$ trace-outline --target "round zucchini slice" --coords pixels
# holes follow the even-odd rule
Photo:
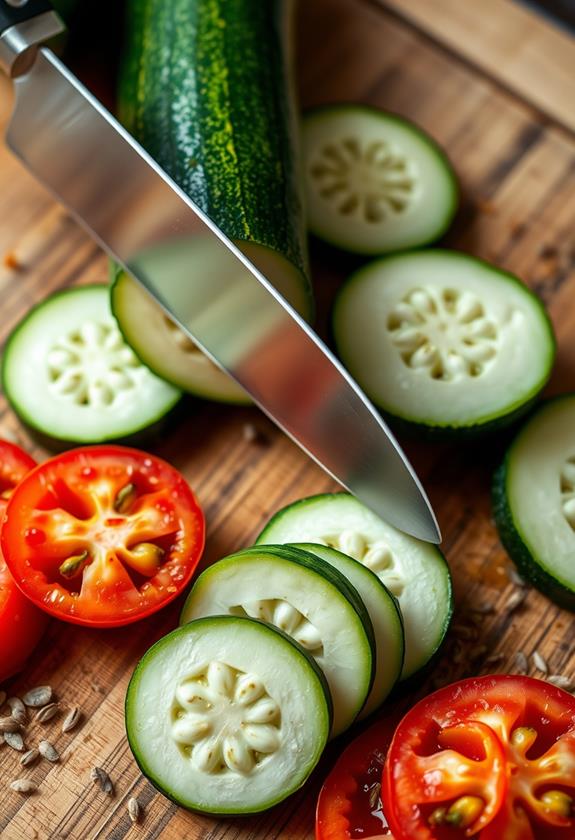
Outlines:
[[[56,293],[34,307],[16,327],[8,339],[2,359],[2,383],[7,399],[22,421],[33,430],[50,439],[72,443],[92,443],[128,438],[153,425],[166,416],[181,398],[181,392],[157,377],[142,364],[124,341],[110,310],[108,286],[104,285],[80,286]]]
[[[206,569],[196,581],[183,608],[180,623],[207,616],[223,614],[249,616],[266,621],[288,634],[312,656],[325,675],[333,701],[333,722],[331,736],[335,737],[349,727],[362,709],[372,687],[374,677],[375,641],[370,617],[358,593],[340,572],[314,555],[288,546],[262,546],[247,549],[225,558]]]
[[[458,185],[451,166],[445,155],[432,139],[407,120],[368,106],[343,104],[320,107],[307,113],[303,122],[303,145],[305,182],[310,231],[318,237],[344,250],[367,255],[374,255],[423,245],[440,237],[450,225],[458,204]]]
[[[515,277],[479,260],[457,252],[435,250],[400,254],[371,263],[352,276],[339,293],[333,313],[333,332],[341,360],[372,400],[385,413],[417,428],[450,435],[479,434],[509,422],[527,409],[549,378],[555,356],[555,341],[550,321],[540,300]]]
[[[363,719],[375,711],[385,700],[400,677],[404,658],[404,638],[403,623],[398,602],[375,573],[354,559],[331,547],[310,543],[303,543],[293,546],[313,554],[342,573],[358,592],[369,614],[374,629],[376,655],[375,664],[375,675],[372,689],[357,719]]]
[[[213,363],[163,311],[147,292],[128,273],[119,270],[110,290],[112,310],[125,339],[141,361],[158,376],[182,390],[202,398],[233,404],[247,404],[251,402],[245,391]]]
[[[444,557],[435,546],[404,534],[382,520],[354,497],[346,493],[312,495],[287,506],[274,515],[257,538],[257,545],[296,543],[319,543],[335,548],[363,564],[373,571],[398,600],[403,618],[405,639],[405,658],[400,679],[406,679],[426,665],[439,648],[446,634],[454,610],[450,572]]]
[[[575,461],[575,393],[548,401],[524,425],[507,451],[504,462],[495,475],[493,491],[494,516],[502,543],[522,575],[546,595],[564,607],[575,611]]]
[[[331,726],[331,703],[326,682],[312,658],[282,633],[258,621],[240,617],[220,616],[194,621],[169,633],[146,652],[131,678],[126,697],[126,728],[130,747],[142,772],[161,792],[183,807],[210,814],[251,814],[270,808],[300,788],[316,765],[325,746]]]

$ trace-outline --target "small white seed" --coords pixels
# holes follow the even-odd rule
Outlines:
[[[562,507],[564,516],[568,521],[570,525],[575,526],[575,498],[571,498],[563,503]]]
[[[339,547],[343,553],[357,560],[362,560],[366,549],[366,541],[362,534],[353,530],[347,529],[342,531],[339,540]]]
[[[247,724],[242,730],[246,742],[251,749],[257,752],[268,754],[275,752],[279,748],[281,740],[278,729],[274,726],[261,724]]]
[[[41,756],[47,760],[51,762],[58,762],[60,757],[59,753],[52,743],[46,740],[41,740],[38,745],[38,750]]]
[[[47,705],[52,700],[53,692],[50,686],[45,685],[36,687],[27,692],[24,695],[22,699],[26,706],[38,708]]]
[[[264,685],[256,676],[249,674],[244,674],[237,680],[234,697],[235,701],[242,705],[248,705],[255,702],[264,692]]]
[[[21,778],[22,779],[17,779],[10,783],[10,788],[15,791],[23,794],[28,795],[33,794],[37,790],[37,786],[29,779]]]
[[[37,760],[39,756],[39,751],[34,748],[29,750],[23,754],[20,760],[20,764],[24,766],[28,766],[32,764]]]
[[[141,812],[141,808],[138,801],[135,797],[131,797],[128,802],[127,808],[130,821],[135,824],[139,821],[140,816]]]
[[[289,634],[293,633],[298,624],[301,620],[301,613],[288,603],[285,601],[279,601],[273,613],[273,623],[280,629]]]
[[[222,752],[225,763],[231,770],[241,773],[248,773],[252,768],[254,763],[252,755],[243,738],[233,735],[224,739]]]
[[[522,606],[526,599],[528,591],[526,588],[520,588],[513,592],[505,602],[504,607],[508,613],[513,613]]]
[[[518,674],[527,674],[529,667],[527,658],[525,654],[521,649],[515,653],[513,661],[513,665],[515,670]]]
[[[39,710],[36,714],[34,720],[40,723],[45,723],[53,719],[57,715],[59,714],[60,708],[58,703],[51,703],[39,709]]]
[[[172,736],[178,742],[187,745],[191,745],[202,739],[211,732],[212,727],[209,721],[198,715],[188,715],[176,720],[172,727]]]
[[[221,748],[218,741],[212,740],[203,742],[194,747],[192,754],[192,762],[198,769],[204,772],[211,772],[219,765],[221,758]]]
[[[77,705],[69,710],[64,719],[62,723],[61,729],[62,733],[66,733],[73,730],[77,726],[81,719],[82,715],[81,711]]]
[[[27,717],[27,713],[25,705],[19,697],[10,697],[5,701],[11,710],[12,717],[20,724],[25,724]]]
[[[548,672],[548,665],[546,661],[540,653],[537,650],[532,653],[532,661],[535,668],[545,674],[549,673]]]
[[[194,681],[187,681],[178,686],[175,694],[177,702],[185,708],[196,711],[204,707],[211,702],[212,696],[209,688]]]
[[[244,714],[243,719],[245,722],[267,724],[274,720],[277,716],[279,712],[279,707],[272,698],[262,698],[253,705],[248,708]]]
[[[575,685],[575,681],[571,678],[558,674],[548,675],[547,680],[548,682],[557,687],[567,691],[572,691]]]
[[[322,640],[318,630],[308,621],[303,621],[297,629],[297,631],[293,634],[293,638],[304,648],[310,651],[314,651],[321,647],[322,643]]]
[[[377,543],[371,546],[363,558],[362,563],[374,572],[382,571],[390,566],[393,560],[393,557],[391,551],[388,546],[383,543]]]
[[[16,751],[23,752],[25,748],[23,739],[22,735],[18,732],[4,732],[4,740],[7,745]]]
[[[215,661],[209,664],[207,675],[208,683],[211,689],[223,696],[227,696],[232,692],[234,681],[234,675],[230,667],[224,663]]]

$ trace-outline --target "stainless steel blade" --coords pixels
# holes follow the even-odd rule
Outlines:
[[[16,106],[7,137],[10,148],[112,255],[132,273],[216,364],[228,372],[269,416],[334,478],[395,527],[425,540],[439,542],[440,536],[435,517],[418,479],[389,430],[358,387],[315,334],[270,284],[279,281],[266,266],[267,280],[198,208],[49,50],[41,48],[31,71],[15,80]]]

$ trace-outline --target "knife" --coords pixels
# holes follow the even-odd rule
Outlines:
[[[423,488],[391,432],[362,391],[317,336],[275,288],[273,271],[255,266],[190,199],[100,103],[94,98],[45,44],[66,29],[47,0],[0,0],[0,66],[15,82],[15,107],[7,133],[7,146],[93,236],[106,251],[141,283],[168,315],[220,367],[247,391],[257,405],[323,469],[385,520],[407,533],[432,543],[441,541],[438,525]]]

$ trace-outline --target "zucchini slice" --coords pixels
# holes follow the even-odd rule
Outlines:
[[[302,542],[324,544],[337,549],[365,565],[375,573],[398,600],[403,618],[405,638],[405,658],[400,679],[406,679],[424,666],[438,650],[446,634],[454,610],[450,572],[445,558],[436,547],[402,533],[382,520],[354,497],[344,492],[307,497],[285,507],[275,514],[257,538],[257,545],[296,543]]]
[[[321,107],[306,113],[303,124],[303,142],[307,204],[310,230],[318,237],[342,249],[361,254],[374,255],[423,245],[437,239],[448,229],[457,208],[458,188],[454,172],[445,155],[432,139],[414,125],[401,117],[362,105],[341,104]]]
[[[528,420],[509,447],[502,465],[495,475],[493,490],[493,510],[501,541],[522,575],[549,597],[566,608],[575,610],[575,393],[548,401]]]
[[[52,295],[32,309],[9,336],[2,359],[2,385],[8,401],[21,420],[33,430],[50,439],[72,443],[93,443],[128,438],[153,425],[166,416],[181,398],[181,392],[155,376],[142,364],[124,341],[111,312],[107,285],[93,285],[69,289]]]
[[[404,634],[401,613],[397,599],[393,596],[374,572],[347,555],[331,547],[310,543],[300,543],[293,546],[315,555],[341,572],[357,591],[369,614],[374,630],[376,654],[375,665],[375,675],[372,689],[357,719],[362,719],[368,716],[382,704],[390,693],[400,676],[404,658]]]
[[[247,814],[262,811],[285,799],[303,784],[319,760],[331,727],[331,703],[325,679],[311,658],[285,635],[258,621],[229,615],[194,621],[169,633],[146,652],[131,678],[126,697],[126,728],[130,747],[142,772],[161,792],[183,807],[211,814]]]
[[[435,250],[395,255],[369,264],[351,277],[339,293],[333,313],[333,331],[340,358],[365,391],[384,412],[418,429],[451,435],[478,434],[510,422],[529,407],[549,377],[555,356],[555,341],[550,321],[540,300],[515,277],[484,262],[458,252]]]
[[[375,642],[371,619],[358,593],[339,571],[313,554],[287,546],[256,546],[226,557],[205,570],[196,581],[183,608],[180,623],[211,615],[226,614],[249,616],[261,619],[281,629],[307,650],[322,670],[329,686],[334,706],[331,737],[338,735],[351,725],[363,707],[373,684],[375,661]]]

